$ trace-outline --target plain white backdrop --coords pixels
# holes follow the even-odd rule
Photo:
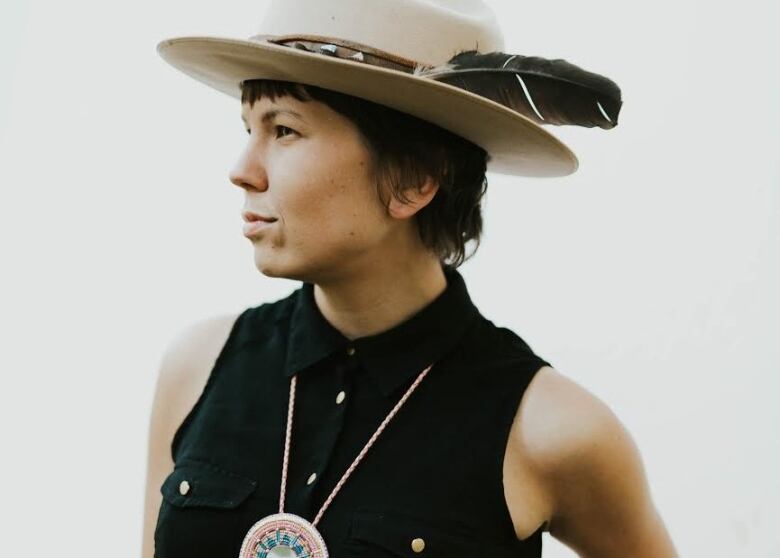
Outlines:
[[[460,268],[479,309],[497,324],[511,328],[558,369],[606,401],[632,433],[641,450],[654,497],[682,557],[780,557],[779,513],[780,489],[778,302],[780,230],[778,113],[777,6],[769,1],[719,2],[525,2],[494,0],[510,52],[564,59],[617,81],[624,101],[617,129],[549,128],[580,157],[580,169],[568,178],[542,179],[490,175],[484,213],[487,227],[478,254]],[[155,53],[158,40],[176,35],[201,34],[248,37],[265,9],[264,1],[3,1],[0,12],[0,238],[2,253],[0,396],[4,525],[0,556],[46,551],[65,556],[140,555],[148,419],[159,359],[171,337],[194,320],[284,297],[300,283],[264,277],[254,267],[251,243],[241,233],[242,191],[228,182],[228,173],[246,139],[237,102],[172,69]],[[545,533],[545,558],[571,557],[575,554]]]

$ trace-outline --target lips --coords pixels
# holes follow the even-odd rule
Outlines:
[[[246,210],[242,214],[243,219],[245,222],[243,226],[243,235],[248,238],[253,238],[261,232],[264,228],[271,226],[277,219],[267,215]]]
[[[257,221],[272,222],[276,221],[278,219],[263,214],[257,213],[250,211],[245,211],[242,213],[242,217],[245,222],[249,223]]]

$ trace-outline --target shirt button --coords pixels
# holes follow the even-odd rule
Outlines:
[[[416,538],[412,540],[411,545],[412,550],[416,553],[422,552],[425,546],[425,541],[421,538]]]
[[[187,480],[182,480],[179,486],[179,491],[181,495],[185,495],[189,492],[190,486]]]
[[[315,474],[317,473],[312,473],[309,477],[307,481],[307,485],[311,485],[315,480],[317,475]]]
[[[346,354],[350,356],[354,355],[355,351],[355,348],[353,347],[349,347],[346,352],[348,353]]]
[[[344,391],[340,391],[337,396],[336,401],[337,404],[341,404],[345,398],[345,393]]]

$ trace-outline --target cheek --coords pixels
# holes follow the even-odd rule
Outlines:
[[[342,140],[331,141],[328,145],[318,145],[307,152],[307,157],[298,161],[293,175],[288,175],[285,188],[279,190],[279,208],[285,222],[285,228],[288,235],[306,236],[307,241],[311,237],[326,242],[337,242],[351,239],[357,236],[376,235],[375,230],[380,227],[384,212],[376,193],[372,178],[369,174],[370,160],[367,152],[353,141]]]
[[[321,184],[327,187],[308,190],[306,195],[298,196],[293,204],[286,208],[288,223],[287,233],[296,236],[302,243],[323,246],[366,244],[374,244],[377,236],[383,229],[381,207],[373,197],[373,186],[369,184],[340,182],[335,179],[328,179]]]

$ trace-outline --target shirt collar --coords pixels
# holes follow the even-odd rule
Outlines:
[[[316,304],[313,291],[314,285],[306,282],[297,291],[291,314],[284,372],[286,378],[309,370],[317,363],[335,352],[354,348],[355,352],[350,358],[356,358],[376,383],[385,396],[392,394],[401,386],[409,382],[430,364],[435,363],[453,349],[479,312],[470,297],[463,277],[456,269],[442,265],[448,285],[444,291],[413,316],[384,332],[355,339],[351,341],[326,320]]]

